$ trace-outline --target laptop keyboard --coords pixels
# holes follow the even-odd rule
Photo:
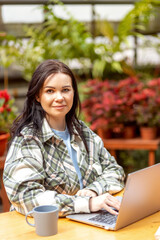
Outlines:
[[[102,211],[102,212],[94,217],[92,217],[88,220],[98,221],[97,222],[108,224],[111,224],[116,223],[117,217],[116,215],[113,215],[105,211]]]

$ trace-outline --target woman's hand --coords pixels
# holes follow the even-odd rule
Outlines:
[[[118,215],[118,213],[114,210],[110,207],[112,207],[119,211],[120,207],[120,203],[119,200],[115,197],[109,194],[110,193],[105,193],[105,194],[95,197],[90,198],[90,210],[91,212],[95,212],[103,208],[104,209],[111,213],[111,214]]]
[[[78,196],[83,196],[96,197],[97,195],[97,193],[91,190],[87,189],[81,189],[83,190],[79,190],[76,194]]]

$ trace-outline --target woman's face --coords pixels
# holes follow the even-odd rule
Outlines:
[[[63,123],[64,125],[66,115],[70,110],[72,108],[74,95],[74,91],[72,85],[72,80],[70,76],[62,73],[57,73],[53,75],[51,75],[46,79],[40,92],[36,99],[39,102],[46,113],[46,117],[49,123],[52,128],[55,128],[57,122],[58,124]]]

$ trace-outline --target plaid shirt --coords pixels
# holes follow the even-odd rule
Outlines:
[[[89,197],[85,197],[77,196],[76,194],[80,187],[76,171],[74,167],[66,146],[61,138],[55,135],[48,124],[47,120],[44,119],[42,127],[42,132],[36,135],[33,135],[33,130],[29,127],[25,127],[21,132],[21,136],[15,137],[8,152],[4,168],[3,179],[6,191],[14,209],[23,214],[25,214],[36,206],[46,204],[57,204],[59,207],[61,217],[62,216],[72,213],[86,212],[86,213],[90,212],[89,207]],[[84,188],[95,191],[99,195],[108,192],[112,193],[120,191],[123,187],[124,176],[124,172],[121,166],[119,166],[113,156],[103,147],[103,143],[99,136],[92,132],[82,121],[83,131],[89,150],[88,154],[82,140],[74,128],[74,135],[71,135],[71,145],[77,152],[77,159],[83,181]]]

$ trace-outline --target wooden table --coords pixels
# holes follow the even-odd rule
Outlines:
[[[159,138],[157,139],[149,140],[145,140],[141,138],[125,139],[122,138],[118,139],[114,138],[116,139],[103,139],[104,144],[105,148],[109,150],[112,155],[116,157],[116,150],[147,150],[149,151],[148,164],[150,166],[154,164],[155,164],[155,151],[158,150],[160,144],[160,140]]]
[[[5,158],[7,157],[4,156],[0,157],[0,196],[2,200],[2,205],[3,209],[2,207],[3,212],[5,212],[9,211],[10,205],[10,203],[7,196],[3,183],[3,172],[5,160]]]
[[[154,235],[160,225],[160,212],[157,213],[137,222],[117,231],[109,231],[99,228],[84,224],[72,221],[68,219],[63,218],[58,220],[58,234],[53,236],[43,238],[35,234],[35,229],[27,224],[24,216],[14,211],[15,212],[1,213],[0,216],[0,239],[3,240],[32,240],[36,239],[42,240],[40,239],[66,240],[95,240],[99,239],[118,240],[155,240]]]

